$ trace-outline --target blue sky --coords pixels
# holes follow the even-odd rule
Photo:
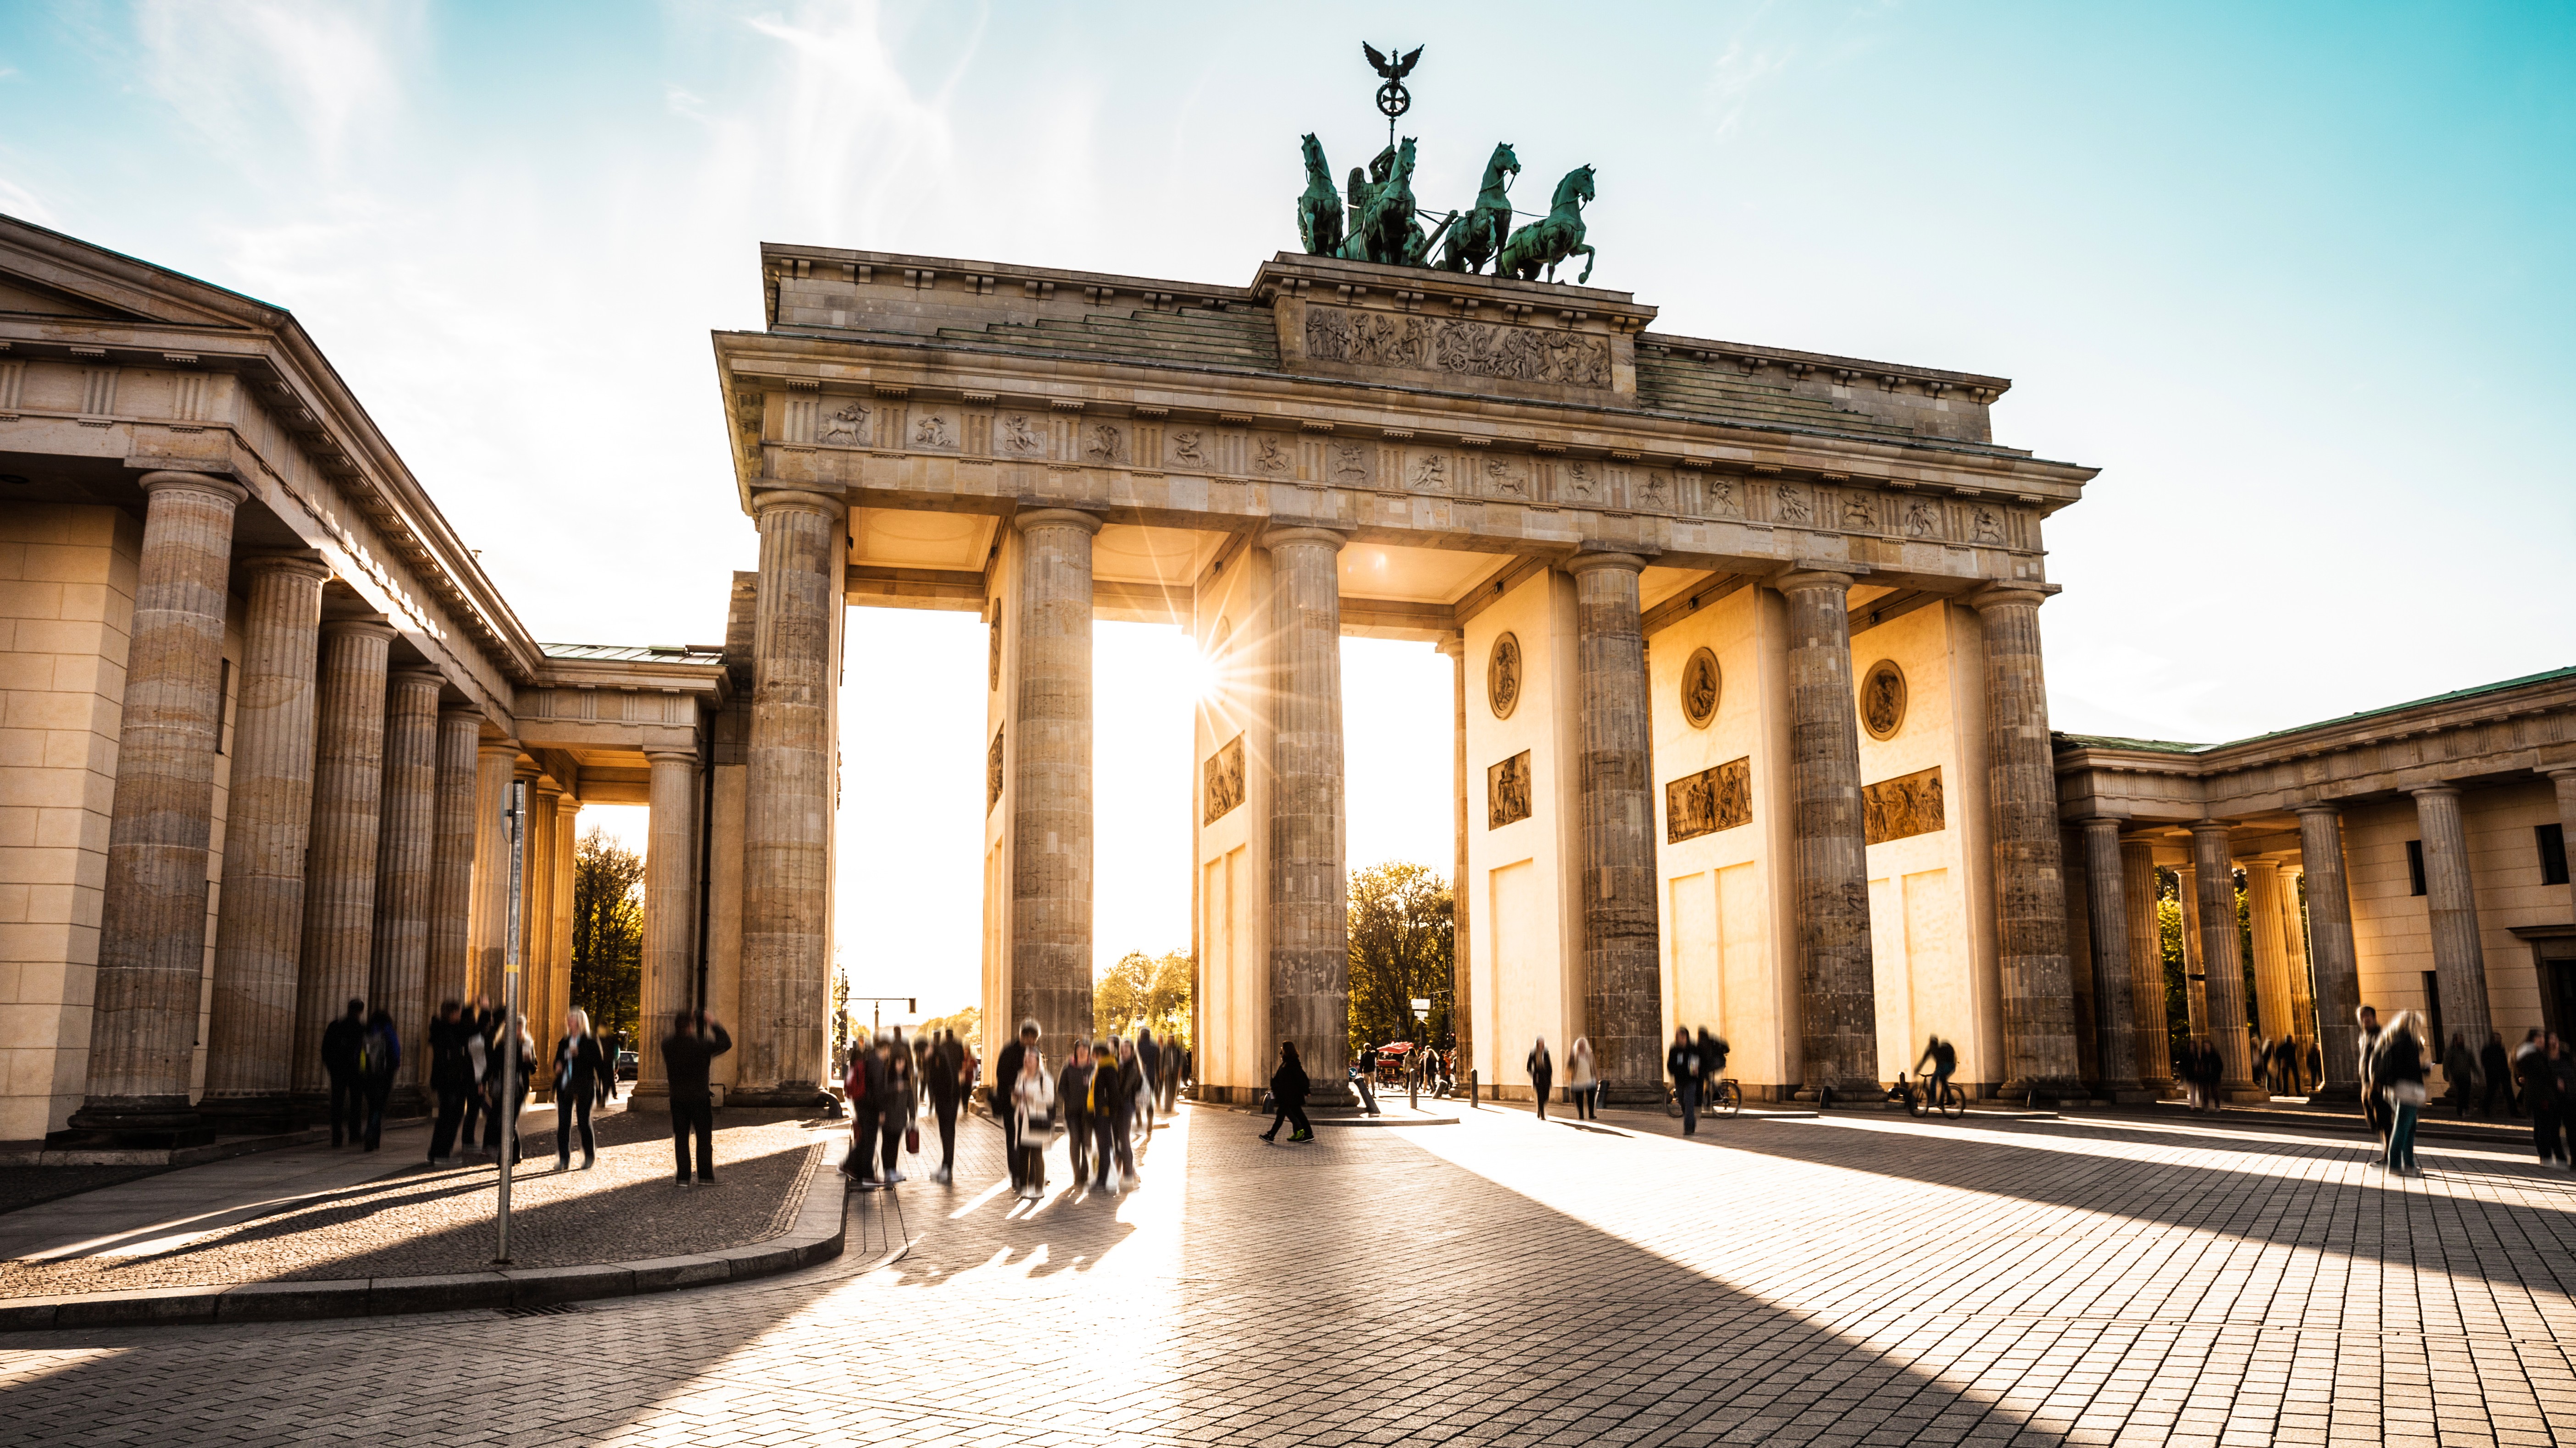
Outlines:
[[[2048,670],[2058,727],[2215,740],[2576,661],[2576,485],[2558,439],[2576,419],[2576,10],[2566,6],[1718,4],[1655,6],[296,5],[204,2],[0,9],[0,209],[288,305],[307,323],[540,638],[679,640],[718,636],[726,572],[754,556],[728,481],[706,332],[758,324],[757,244],[766,238],[1237,282],[1294,236],[1298,133],[1316,129],[1341,168],[1383,141],[1358,43],[1429,47],[1412,81],[1424,196],[1464,201],[1494,140],[1514,142],[1535,196],[1577,163],[1599,167],[1594,284],[1635,291],[1672,331],[2012,376],[1998,439],[2105,470],[2084,501],[2049,524]],[[888,848],[852,841],[842,903],[863,972],[971,977],[979,644],[955,667],[957,618],[856,614],[852,662],[961,701],[957,718],[895,719],[853,697],[851,798],[865,811],[963,822]],[[1176,946],[1186,937],[1186,766],[1169,766],[1171,639],[1111,629],[1102,642],[1103,760],[1103,879],[1103,948]],[[1446,661],[1384,645],[1354,653],[1353,858],[1446,857]]]

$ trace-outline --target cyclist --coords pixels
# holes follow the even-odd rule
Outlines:
[[[1937,1112],[1940,1108],[1944,1093],[1956,1068],[1956,1054],[1954,1045],[1932,1034],[1925,1051],[1915,1064],[1915,1069],[1920,1073],[1928,1062],[1932,1075],[1924,1082],[1928,1107]]]
[[[1716,1101],[1718,1086],[1727,1062],[1730,1049],[1726,1041],[1702,1027],[1698,1031],[1696,1044],[1700,1057],[1700,1099],[1704,1107]]]

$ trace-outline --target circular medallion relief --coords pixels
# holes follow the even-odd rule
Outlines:
[[[1688,658],[1682,672],[1680,689],[1682,706],[1689,723],[1696,728],[1707,728],[1713,719],[1719,701],[1721,688],[1721,670],[1713,653],[1708,647],[1700,647]]]
[[[1521,650],[1515,635],[1507,632],[1496,639],[1489,662],[1488,675],[1489,706],[1495,719],[1508,719],[1515,708],[1521,691],[1522,675]]]
[[[1869,667],[1859,691],[1860,720],[1872,738],[1884,741],[1892,738],[1901,730],[1907,707],[1907,687],[1903,673],[1892,660],[1882,660]]]

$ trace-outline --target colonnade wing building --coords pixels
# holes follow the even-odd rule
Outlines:
[[[0,217],[0,1142],[180,1147],[322,1114],[322,1028],[354,997],[391,1010],[405,1050],[395,1110],[416,1109],[428,1067],[425,1032],[434,1001],[499,994],[505,961],[527,963],[527,1014],[543,1041],[569,1000],[574,838],[583,802],[650,803],[654,817],[646,990],[670,992],[694,969],[695,812],[714,731],[734,688],[720,647],[598,648],[539,644],[531,638],[328,361],[285,310],[20,222]],[[512,786],[522,786],[519,937],[511,941]]]
[[[1755,1091],[1877,1090],[1936,1033],[1959,1042],[1963,1080],[2071,1091],[2081,1071],[2036,613],[2047,596],[2042,521],[2077,498],[2093,471],[1995,444],[1988,418],[2004,379],[1656,332],[1654,311],[1625,293],[1280,254],[1239,288],[851,250],[765,246],[766,331],[715,336],[743,506],[762,530],[747,763],[741,984],[749,1030],[775,1009],[781,1075],[805,1071],[829,949],[828,834],[839,603],[977,611],[990,623],[984,977],[988,1052],[1029,1016],[1055,1040],[1089,1025],[1094,857],[1089,625],[1096,616],[1180,624],[1220,666],[1221,686],[1198,707],[1193,819],[1200,1073],[1215,1095],[1257,1095],[1285,1038],[1324,1076],[1346,1057],[1345,800],[1339,636],[1432,640],[1456,660],[1456,743],[1462,1032],[1484,1081],[1525,1091],[1531,1042],[1589,1036],[1615,1092],[1654,1093],[1673,1026],[1712,1026],[1736,1046],[1731,1071]]]

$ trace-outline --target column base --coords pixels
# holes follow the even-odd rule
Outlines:
[[[2308,1100],[2311,1105],[2358,1105],[2362,1101],[2359,1083],[2329,1083],[2309,1096]]]
[[[807,1109],[819,1109],[827,1099],[827,1095],[818,1084],[801,1082],[784,1082],[774,1086],[749,1088],[739,1087],[720,1091],[720,1103],[724,1106]]]
[[[299,1129],[294,1104],[284,1092],[256,1096],[208,1097],[198,1104],[197,1111],[200,1121],[221,1135],[261,1135],[278,1134]]]
[[[2124,1086],[2095,1092],[2095,1098],[2116,1105],[2139,1105],[2152,1104],[2164,1098],[2164,1093],[2149,1087],[2128,1087]]]
[[[1850,1081],[1830,1085],[1834,1109],[1873,1108],[1891,1104],[1885,1100],[1887,1086],[1874,1081]],[[1800,1085],[1788,1099],[1798,1104],[1821,1105],[1824,1088],[1818,1085]],[[1964,1087],[1966,1083],[1953,1083]]]
[[[129,1098],[91,1097],[69,1118],[66,1130],[47,1134],[48,1144],[69,1147],[91,1146],[127,1149],[175,1149],[212,1144],[215,1133],[184,1095]]]

